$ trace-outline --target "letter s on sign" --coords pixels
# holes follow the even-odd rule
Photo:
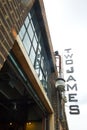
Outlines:
[[[71,114],[75,115],[73,114],[77,115],[75,114],[80,114],[79,106],[77,105],[71,105],[69,106],[70,110],[70,114]]]

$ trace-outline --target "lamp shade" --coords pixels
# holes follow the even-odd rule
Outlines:
[[[62,78],[57,78],[56,80],[55,87],[62,92],[65,91],[65,80]]]

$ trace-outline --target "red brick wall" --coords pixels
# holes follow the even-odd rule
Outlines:
[[[5,62],[10,50],[11,50],[12,47],[14,43],[14,39],[12,35],[12,28],[16,28],[15,29],[17,32],[18,33],[20,29],[27,14],[27,13],[32,5],[33,3],[34,2],[29,3],[31,4],[29,8],[26,8],[22,5],[21,0],[0,0],[0,69],[1,69],[4,63]]]

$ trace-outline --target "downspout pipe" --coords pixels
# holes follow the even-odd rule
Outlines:
[[[59,69],[59,73],[58,71],[59,74],[59,78],[63,78],[62,71],[62,64],[61,59],[61,55],[59,55],[58,51],[55,51],[55,56],[57,60],[58,57],[59,61],[59,67],[58,65]]]

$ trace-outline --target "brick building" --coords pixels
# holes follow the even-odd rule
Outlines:
[[[58,76],[57,75],[56,62],[49,31],[46,18],[43,0],[0,0],[0,129],[3,130],[59,130],[68,130],[67,122],[65,112],[64,106],[64,102],[61,96],[61,91],[56,91],[55,84],[55,80]]]

